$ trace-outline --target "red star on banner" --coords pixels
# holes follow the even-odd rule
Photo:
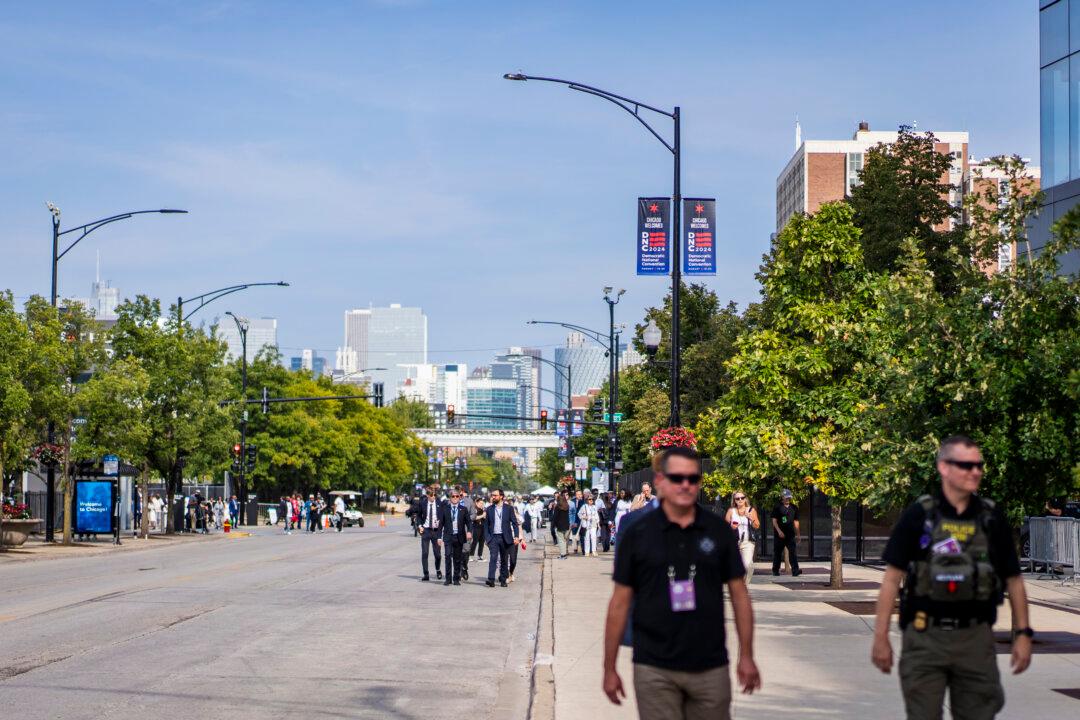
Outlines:
[[[649,211],[654,213],[659,211],[659,209],[658,204],[654,203],[652,203],[649,207]]]
[[[697,204],[695,207],[695,213],[701,215],[704,211],[704,206],[701,204]]]

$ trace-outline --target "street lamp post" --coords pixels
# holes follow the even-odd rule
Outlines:
[[[534,76],[518,73],[507,73],[503,77],[508,80],[521,81],[533,80],[563,84],[571,89],[602,98],[618,106],[630,114],[650,132],[673,155],[673,191],[672,228],[673,232],[671,277],[672,281],[672,348],[670,385],[671,401],[671,412],[670,425],[677,426],[681,425],[679,390],[680,356],[680,343],[681,241],[682,237],[681,226],[681,121],[680,106],[675,106],[671,112],[591,86],[563,79]],[[673,123],[673,140],[670,144],[640,115],[643,109],[671,119]]]
[[[53,308],[57,308],[58,284],[58,262],[89,234],[99,228],[117,221],[128,219],[135,215],[146,214],[186,214],[187,210],[167,209],[132,211],[111,216],[61,231],[60,226],[61,210],[49,201],[46,205],[52,216],[51,288],[50,295],[50,303]],[[55,517],[55,464],[48,464],[46,479],[46,503],[45,536],[46,542],[53,542],[55,533],[54,523]],[[60,237],[78,231],[78,236],[61,252],[59,248]],[[50,445],[55,443],[55,422],[49,421],[47,431],[48,441]]]
[[[277,282],[264,282],[239,284],[222,288],[185,299],[181,297],[177,298],[177,324],[180,329],[185,320],[206,305],[227,295],[253,287],[264,286],[273,286],[288,287],[290,283],[283,281]],[[199,301],[197,306],[185,315],[183,309],[185,303],[190,303]]]
[[[613,473],[615,469],[615,454],[617,442],[617,433],[615,423],[615,413],[617,405],[618,365],[618,342],[616,333],[614,316],[615,308],[626,291],[620,288],[615,294],[614,300],[611,296],[614,291],[613,287],[603,287],[604,293],[604,299],[609,308],[609,370],[610,374],[609,389],[609,405],[608,440],[609,456]]]
[[[246,402],[242,411],[239,474],[240,498],[241,511],[239,516],[241,524],[246,524],[245,515],[247,511],[247,503],[248,497],[245,477],[246,473],[247,454],[246,449],[246,437],[248,417],[248,410]],[[236,315],[230,311],[226,311],[227,315],[231,316],[236,324],[241,339],[242,375],[242,399],[246,401],[247,379],[247,362],[246,355],[247,333],[250,326],[248,319]]]

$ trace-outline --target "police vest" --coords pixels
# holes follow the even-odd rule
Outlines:
[[[978,513],[971,519],[943,518],[937,499],[926,494],[918,499],[926,514],[920,544],[925,553],[922,558],[911,563],[906,586],[907,615],[921,610],[933,617],[986,619],[993,616],[995,606],[1003,601],[1001,583],[990,561],[990,529],[993,517],[994,502],[988,499],[973,497],[972,501],[980,504]]]

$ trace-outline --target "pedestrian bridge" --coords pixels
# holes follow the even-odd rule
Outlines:
[[[553,431],[536,431],[522,430],[447,428],[440,429],[419,428],[410,430],[424,441],[435,447],[484,448],[520,448],[525,447],[548,448],[559,448],[559,439]]]

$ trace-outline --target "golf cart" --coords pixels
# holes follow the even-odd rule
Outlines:
[[[360,505],[362,501],[362,494],[356,491],[342,491],[331,491],[329,495],[331,499],[331,507],[333,506],[333,502],[338,496],[342,497],[345,504],[345,511],[343,515],[343,525],[348,527],[357,526],[363,528],[365,523],[363,515],[360,509]]]

